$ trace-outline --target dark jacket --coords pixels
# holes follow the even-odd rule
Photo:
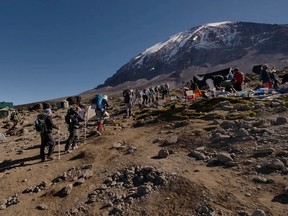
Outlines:
[[[54,124],[52,120],[52,117],[48,115],[45,120],[46,128],[45,133],[52,133],[52,129],[54,128],[57,129],[59,128],[55,125]]]
[[[263,84],[264,83],[271,82],[271,78],[268,72],[269,71],[263,70],[261,70],[259,76],[260,82],[261,80]]]

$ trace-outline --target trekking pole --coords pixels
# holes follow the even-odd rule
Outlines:
[[[88,114],[88,110],[85,114],[85,118],[84,129],[84,143],[83,141],[84,145],[86,142],[87,128]]]
[[[58,160],[60,160],[60,127],[59,125],[58,134]]]

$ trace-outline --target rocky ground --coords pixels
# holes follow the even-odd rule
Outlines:
[[[6,140],[0,143],[0,215],[10,216],[23,215],[139,215],[147,216],[151,215],[227,215],[256,216],[269,215],[282,216],[288,214],[288,149],[287,145],[288,113],[288,95],[271,94],[249,98],[234,97],[200,98],[195,102],[179,100],[178,101],[162,100],[156,105],[139,110],[135,108],[135,117],[128,119],[124,118],[122,97],[110,98],[111,107],[109,111],[111,115],[101,136],[95,134],[96,122],[92,118],[87,125],[87,136],[84,140],[84,127],[80,128],[79,147],[68,154],[64,154],[64,147],[67,136],[67,128],[64,122],[65,109],[54,109],[53,117],[54,123],[62,128],[54,133],[56,144],[54,155],[55,159],[40,162],[39,153],[40,138],[33,125],[36,116],[42,110],[22,110],[23,121],[13,130],[9,130],[11,123],[6,119],[1,119],[1,132],[6,134]]]

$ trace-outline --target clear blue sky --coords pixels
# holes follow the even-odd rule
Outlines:
[[[177,33],[205,23],[228,21],[243,21],[276,24],[288,24],[287,16],[288,0],[0,0],[0,101],[7,101],[12,102],[16,105],[74,95],[84,92],[97,86],[113,75],[119,68],[141,52],[157,43],[165,40]]]

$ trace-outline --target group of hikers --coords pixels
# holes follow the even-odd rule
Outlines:
[[[136,105],[140,108],[151,105],[160,100],[159,99],[159,98],[163,99],[167,98],[170,94],[169,90],[169,86],[166,82],[165,84],[153,86],[148,87],[148,88],[132,90],[134,89],[125,89],[122,94],[124,99],[126,115],[126,118],[129,118],[133,116],[132,108]]]
[[[56,144],[52,135],[53,128],[60,132],[60,127],[55,125],[52,119],[52,112],[51,108],[45,108],[43,113],[39,114],[35,122],[35,126],[36,130],[40,133],[41,140],[40,151],[40,157],[43,163],[46,159],[53,160],[54,158],[52,155]],[[79,131],[80,123],[87,121],[86,117],[87,113],[87,109],[80,105],[72,105],[67,111],[65,118],[65,122],[67,125],[69,133],[64,149],[64,153],[69,153],[78,147]],[[109,107],[107,94],[103,96],[98,94],[93,98],[91,108],[95,110],[95,112],[97,119],[97,124],[96,133],[100,136],[103,129],[103,124],[105,120],[109,115],[105,108]],[[45,151],[46,147],[48,147],[48,151],[46,155]]]
[[[139,108],[144,106],[148,106],[161,98],[164,99],[169,96],[169,88],[168,84],[164,84],[142,89],[127,89],[123,91],[123,100],[125,104],[126,118],[130,118],[133,114],[132,110],[135,104],[138,104]],[[51,108],[45,108],[43,113],[39,114],[35,121],[35,125],[36,129],[40,134],[41,139],[40,152],[40,157],[43,163],[45,159],[52,160],[55,158],[52,155],[56,144],[53,138],[52,133],[53,129],[60,130],[60,127],[56,126],[53,122],[52,117],[52,112]],[[68,110],[65,117],[65,121],[68,126],[69,136],[66,141],[64,153],[69,153],[73,150],[78,147],[79,131],[79,127],[81,122],[86,122],[87,109],[86,109],[80,105],[72,105]],[[96,119],[96,129],[95,131],[98,136],[102,136],[103,125],[106,119],[110,117],[109,113],[106,111],[109,106],[108,99],[108,95],[102,95],[97,93],[91,101],[91,109],[95,109]],[[48,147],[48,151],[46,155],[45,151],[46,147]]]
[[[163,84],[141,89],[125,89],[122,94],[125,107],[125,117],[129,118],[133,116],[133,110],[135,106],[139,108],[150,106],[160,100],[170,96],[169,85],[167,84]],[[45,159],[53,160],[54,159],[52,155],[55,147],[55,142],[52,133],[53,129],[60,130],[60,127],[54,124],[52,118],[52,111],[49,107],[44,109],[44,113],[39,114],[35,122],[36,131],[40,132],[41,141],[40,150],[40,155],[41,161],[45,161]],[[78,147],[79,131],[80,122],[85,122],[85,132],[86,134],[87,110],[84,106],[78,105],[73,105],[68,110],[65,117],[65,121],[68,126],[69,136],[66,141],[64,152],[69,153],[74,149]],[[97,121],[96,132],[100,137],[103,129],[103,125],[106,119],[110,117],[107,109],[109,106],[107,95],[96,94],[91,103],[91,109],[95,110],[96,117]],[[215,83],[215,88],[225,88],[225,91],[233,92],[242,91],[245,80],[245,75],[237,67],[231,70],[226,79],[221,82],[219,86]],[[275,76],[275,68],[269,69],[267,64],[262,65],[260,73],[258,75],[263,86],[269,89],[276,88],[279,83]],[[192,80],[190,82],[182,83],[184,97],[187,90],[191,90],[194,92],[201,91],[197,83]],[[12,114],[10,119],[13,123],[13,127],[15,128],[19,120],[19,119],[16,114]],[[48,146],[48,152],[46,156],[45,150]]]

